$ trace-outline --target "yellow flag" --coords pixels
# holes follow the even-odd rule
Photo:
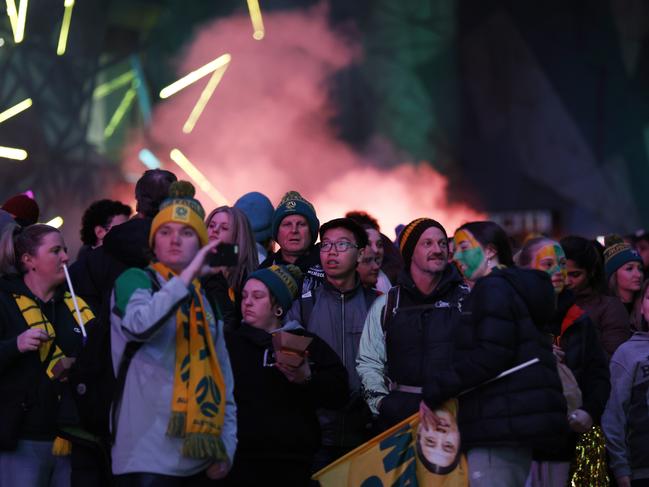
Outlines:
[[[421,426],[418,412],[314,474],[313,479],[318,480],[323,487],[372,487],[405,486],[468,487],[468,470],[465,456],[461,452],[460,436],[457,424],[457,400],[450,400],[435,412],[441,420],[441,425],[435,430],[428,430]]]

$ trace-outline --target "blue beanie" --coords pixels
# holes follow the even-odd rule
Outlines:
[[[320,224],[313,205],[305,199],[297,191],[289,191],[284,196],[273,214],[272,229],[273,238],[277,241],[277,236],[280,224],[285,217],[296,214],[304,216],[308,223],[311,235],[311,245],[315,242]]]
[[[622,266],[629,262],[639,262],[642,267],[643,262],[638,252],[635,250],[620,237],[617,235],[607,235],[605,238],[605,244],[604,255],[606,279],[608,281],[613,274]]]
[[[299,282],[302,276],[300,269],[293,265],[273,265],[267,268],[260,269],[252,273],[247,279],[256,279],[264,283],[275,298],[278,304],[282,309],[284,314],[290,309],[293,301],[298,297],[299,287]]]
[[[249,192],[242,196],[235,202],[234,206],[242,211],[248,219],[252,228],[256,242],[263,243],[272,237],[272,222],[274,209],[271,202],[268,197],[261,193],[257,192]]]

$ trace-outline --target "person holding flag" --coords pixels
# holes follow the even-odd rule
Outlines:
[[[423,388],[422,421],[435,427],[442,419],[432,411],[450,398],[459,398],[459,425],[463,448],[467,453],[470,482],[472,486],[521,486],[525,484],[532,462],[533,449],[561,445],[567,432],[566,405],[550,339],[542,329],[552,318],[554,311],[554,293],[549,274],[536,270],[519,269],[512,266],[512,254],[507,235],[496,223],[486,221],[463,224],[454,235],[455,251],[454,258],[466,278],[473,283],[472,292],[463,304],[463,320],[457,331],[453,358],[446,369],[431,372]],[[492,380],[504,371],[535,359],[539,362],[497,380]]]

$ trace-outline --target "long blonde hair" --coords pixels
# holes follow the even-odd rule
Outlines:
[[[233,231],[233,236],[234,242],[238,247],[238,262],[236,266],[231,267],[227,277],[228,285],[237,292],[240,292],[246,277],[256,270],[258,266],[258,257],[255,239],[250,223],[245,214],[236,207],[222,206],[213,210],[207,217],[205,221],[206,226],[209,227],[210,222],[217,213],[224,213],[228,214]]]

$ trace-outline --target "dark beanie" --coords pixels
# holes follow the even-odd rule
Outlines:
[[[642,266],[642,260],[638,252],[631,248],[622,238],[617,235],[607,235],[605,238],[605,244],[604,255],[606,278],[608,282],[613,273],[614,273],[622,266],[629,262],[639,262]]]
[[[429,218],[420,218],[414,220],[405,226],[399,236],[399,247],[407,270],[409,269],[416,244],[423,233],[429,228],[433,227],[437,228],[447,237],[444,227],[438,222]]]
[[[290,309],[293,301],[298,297],[299,287],[299,282],[302,276],[300,269],[293,265],[273,265],[269,267],[257,270],[250,275],[247,280],[252,279],[256,279],[264,283],[275,298],[278,304],[282,309],[284,314]]]
[[[274,212],[272,222],[272,231],[273,239],[277,241],[277,236],[280,224],[285,217],[296,214],[304,216],[307,220],[311,236],[311,245],[315,242],[318,233],[319,223],[315,210],[312,204],[301,196],[297,191],[290,191],[285,194],[280,203]]]
[[[38,222],[39,214],[40,212],[39,207],[35,200],[24,194],[19,194],[10,198],[2,205],[2,209],[13,216],[16,222],[22,226],[28,226]]]

